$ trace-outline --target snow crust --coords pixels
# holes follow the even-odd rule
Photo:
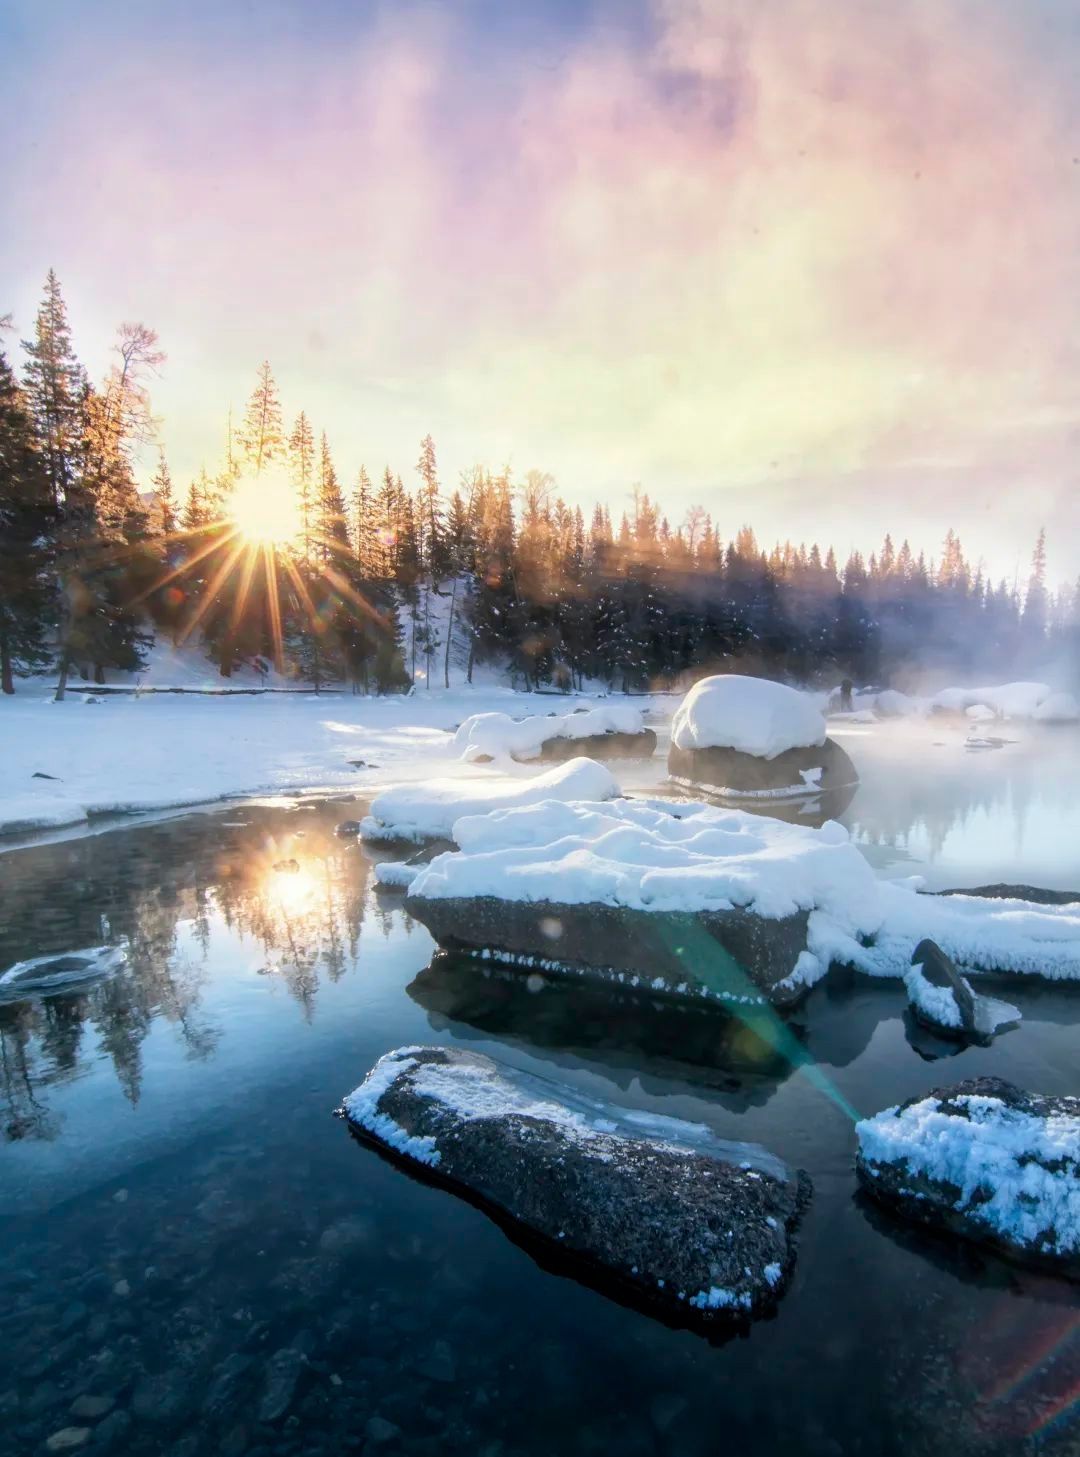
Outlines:
[[[1065,1252],[1080,1248],[1080,1119],[1062,1114],[1041,1119],[1011,1107],[998,1098],[981,1095],[959,1095],[949,1100],[965,1110],[967,1117],[944,1111],[938,1098],[931,1096],[906,1108],[892,1107],[855,1126],[861,1154],[873,1176],[873,1165],[906,1163],[909,1170],[959,1190],[954,1206],[1012,1244],[1038,1246],[1053,1230],[1057,1249]]]
[[[644,717],[640,708],[627,704],[612,704],[580,712],[573,712],[557,715],[532,716],[516,720],[504,712],[491,712],[472,715],[462,723],[455,734],[454,749],[463,760],[471,761],[484,757],[496,760],[511,756],[521,759],[537,757],[545,743],[554,738],[574,740],[614,733],[637,734],[644,728]]]
[[[740,675],[717,675],[700,680],[688,693],[672,719],[671,742],[680,749],[728,748],[770,760],[792,748],[820,746],[825,741],[827,729],[824,717],[811,697],[781,683]]]
[[[422,841],[426,839],[453,838],[454,824],[461,818],[545,802],[582,799],[605,800],[621,793],[617,781],[603,765],[580,756],[529,778],[495,773],[480,779],[431,779],[421,785],[408,785],[386,790],[371,802],[371,813],[361,822],[361,836],[367,841]]]
[[[921,895],[911,884],[879,881],[842,826],[832,821],[817,829],[701,803],[622,799],[610,803],[546,802],[457,819],[451,833],[460,851],[438,855],[411,880],[410,894],[417,897],[491,897],[502,900],[619,906],[637,910],[695,912],[742,907],[771,920],[809,911],[807,946],[788,979],[792,985],[811,986],[833,962],[851,965],[870,975],[905,977],[918,941],[931,936],[960,967],[1061,979],[1080,978],[1080,903],[1046,906],[980,897]]]
[[[550,1082],[539,1075],[476,1054],[466,1062],[421,1064],[410,1082],[414,1092],[447,1106],[461,1120],[500,1118],[515,1114],[552,1124],[575,1143],[608,1147],[612,1137],[648,1140],[676,1153],[702,1155],[785,1180],[791,1176],[783,1162],[759,1144],[721,1139],[706,1125],[594,1099],[567,1084]],[[384,1054],[361,1085],[343,1101],[347,1116],[409,1156],[434,1166],[440,1160],[435,1138],[411,1138],[378,1109],[378,1102],[400,1073],[417,1067],[416,1047],[406,1047]]]

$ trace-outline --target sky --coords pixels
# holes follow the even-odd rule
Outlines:
[[[5,0],[0,19],[6,145],[0,150],[0,303],[26,337],[48,267],[59,273],[81,358],[102,374],[116,325],[135,318],[157,329],[169,358],[152,394],[177,483],[221,460],[227,407],[242,410],[261,360],[271,361],[288,415],[302,408],[325,430],[347,483],[362,460],[374,477],[387,461],[407,479],[430,430],[446,486],[473,463],[550,471],[567,500],[623,508],[638,481],[677,525],[694,502],[711,510],[724,537],[749,520],[765,542],[790,537],[870,550],[887,530],[933,553],[950,525],[995,575],[1025,576],[1035,533],[1045,524],[1054,579],[1080,572],[1080,9],[1073,0],[450,0],[189,0],[182,6],[95,0],[92,25],[83,0]]]

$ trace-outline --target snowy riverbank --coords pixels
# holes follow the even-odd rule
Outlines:
[[[10,836],[80,824],[89,816],[174,808],[240,795],[286,793],[329,786],[367,796],[390,783],[424,781],[434,772],[488,781],[496,771],[462,764],[453,749],[453,731],[469,714],[501,710],[519,716],[596,706],[598,699],[522,693],[489,687],[378,698],[305,694],[220,697],[174,695],[106,696],[89,704],[80,694],[56,705],[47,690],[26,689],[0,705],[0,833]],[[657,697],[633,700],[667,718],[675,700]],[[513,765],[511,771],[526,777],[537,770]]]

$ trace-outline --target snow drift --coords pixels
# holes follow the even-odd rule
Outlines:
[[[622,704],[557,715],[537,715],[518,720],[503,712],[491,712],[472,715],[461,724],[454,737],[454,751],[464,760],[472,762],[482,759],[497,760],[501,758],[529,759],[539,756],[545,744],[554,739],[578,740],[617,734],[637,735],[643,732],[644,722],[641,710],[631,705]]]
[[[452,838],[455,822],[465,817],[550,801],[577,800],[608,800],[621,792],[617,781],[605,767],[587,758],[576,758],[538,775],[526,778],[495,773],[485,778],[433,779],[422,784],[401,786],[384,791],[372,800],[370,813],[361,823],[361,837],[372,842],[415,841]]]

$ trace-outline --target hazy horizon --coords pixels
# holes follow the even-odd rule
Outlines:
[[[1080,338],[1075,326],[1080,290],[1080,17],[1055,0],[1026,15],[1001,0],[915,0],[905,7],[834,0],[546,4],[369,5],[271,0],[258,8],[194,3],[172,14],[104,0],[87,28],[76,5],[14,2],[0,22],[11,143],[3,172],[11,225],[0,246],[18,337],[27,337],[49,266],[64,286],[78,355],[99,376],[117,324],[136,317],[157,330],[169,359],[152,397],[177,485],[221,460],[226,410],[242,411],[262,358],[271,360],[287,416],[303,409],[328,435],[347,483],[362,461],[374,477],[387,462],[409,481],[423,434],[433,434],[446,487],[473,463],[550,471],[571,504],[604,498],[617,515],[638,481],[677,526],[690,504],[705,505],[728,537],[746,520],[767,546],[777,537],[872,551],[886,530],[933,555],[950,525],[993,575],[1024,578],[1037,530],[1045,524],[1052,584],[1080,569]]]

